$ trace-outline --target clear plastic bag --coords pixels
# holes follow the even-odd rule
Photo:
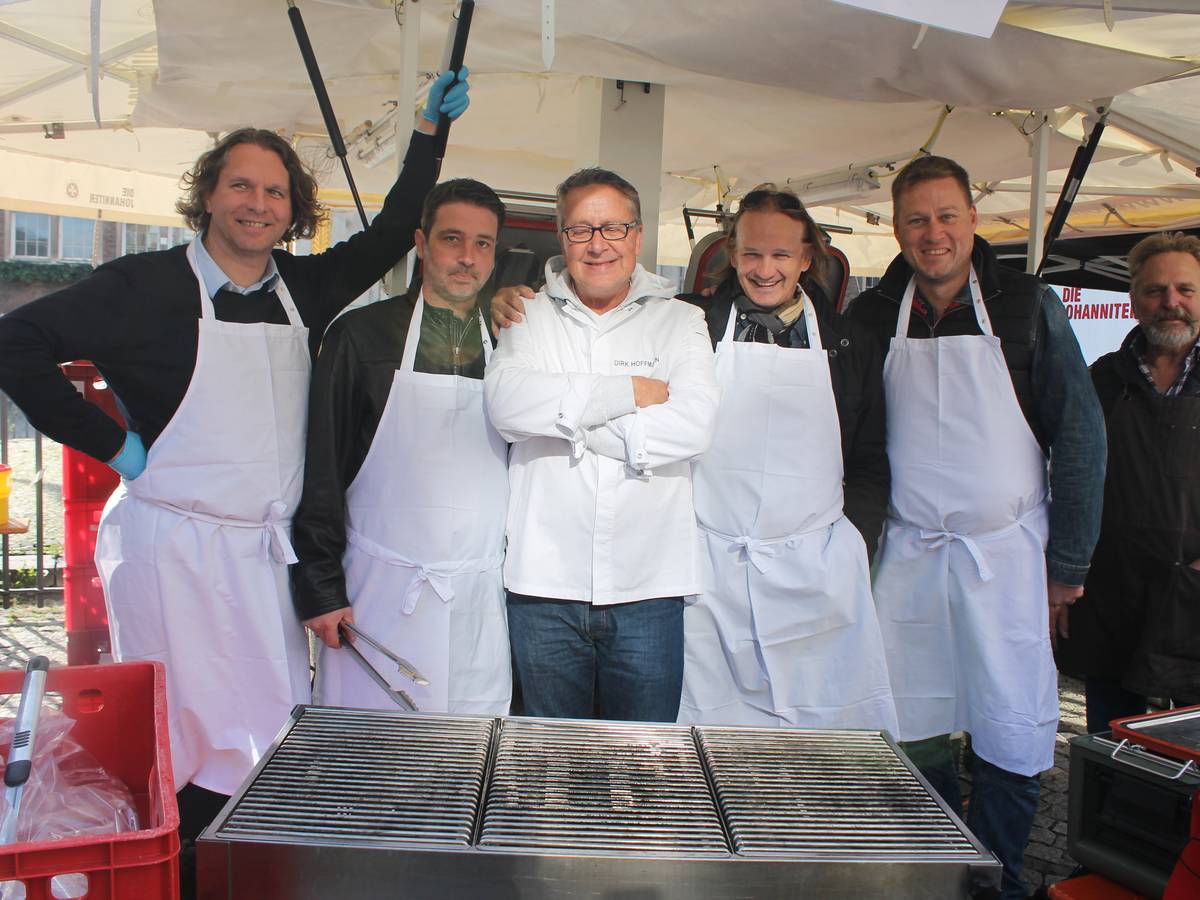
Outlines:
[[[127,786],[104,770],[93,756],[69,735],[75,721],[60,713],[43,710],[36,731],[31,774],[24,788],[16,834],[16,841],[53,841],[88,835],[120,833],[139,829],[139,821],[132,795]],[[0,722],[0,774],[3,770],[13,733],[13,722],[9,720]],[[0,900],[18,900],[24,893],[19,884],[0,884]],[[78,876],[56,876],[53,886],[56,896],[77,896],[63,880]],[[7,802],[0,792],[0,816],[7,812]]]

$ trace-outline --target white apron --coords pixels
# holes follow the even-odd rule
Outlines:
[[[811,350],[734,341],[736,306],[716,353],[716,376],[723,393],[712,447],[693,464],[694,501],[703,544],[704,590],[685,611],[685,663],[680,722],[897,730],[880,632],[872,599],[865,545],[858,531],[843,515],[841,436],[828,364],[811,300],[804,296],[804,312]]]
[[[284,724],[294,704],[310,702],[308,644],[292,605],[287,566],[296,559],[290,543],[291,519],[301,494],[310,363],[306,329],[281,278],[275,288],[290,325],[217,321],[190,245],[186,255],[196,278],[201,307],[195,370],[182,403],[150,449],[144,473],[120,486],[106,505],[97,534],[96,560],[105,595],[116,660],[160,660],[166,664],[171,749],[176,787],[192,783],[223,794],[233,794]]]
[[[974,753],[1000,768],[1023,775],[1034,775],[1052,766],[1058,712],[1056,673],[1049,642],[1045,550],[1048,532],[1046,460],[1018,404],[999,338],[994,336],[974,270],[969,285],[982,334],[923,339],[906,338],[915,284],[907,286],[884,371],[888,418],[888,450],[892,474],[891,508],[873,582],[903,740],[916,740],[961,730],[971,733]]]
[[[420,687],[399,674],[394,663],[360,640],[356,647],[396,687],[406,690],[421,711],[489,715],[507,714],[511,698],[511,667],[502,569],[508,494],[507,445],[485,418],[482,380],[412,371],[426,302],[421,297],[412,315],[400,368],[396,373],[380,423],[362,466],[346,493],[348,544],[343,561],[355,622],[368,634],[413,664],[431,683]],[[347,653],[321,645],[318,652],[316,695],[323,705],[391,709],[398,708]],[[491,344],[480,316],[485,360],[490,358]]]

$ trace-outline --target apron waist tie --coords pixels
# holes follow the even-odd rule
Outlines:
[[[450,582],[452,576],[468,574],[478,574],[496,569],[503,564],[504,556],[503,552],[484,557],[454,561],[445,561],[427,564],[418,563],[356,532],[353,528],[347,527],[347,539],[349,543],[374,558],[387,564],[417,570],[417,576],[409,585],[403,598],[402,609],[406,615],[411,615],[415,609],[423,586],[427,583],[444,604],[454,599],[454,592]]]
[[[957,541],[961,542],[975,562],[980,580],[986,582],[992,580],[994,575],[977,542],[969,535],[954,532],[920,529],[920,540],[927,542],[926,550],[934,550]]]
[[[961,533],[938,529],[929,529],[897,519],[901,523],[918,530],[920,539],[926,542],[926,550],[934,550],[958,541],[966,548],[976,565],[980,581],[990,582],[995,576],[978,542],[1006,535],[1022,527],[1025,521],[1040,510],[1040,505],[1028,511],[1011,523],[995,530],[974,534]]]
[[[220,526],[263,530],[263,550],[276,562],[290,565],[299,562],[287,530],[293,519],[287,514],[288,504],[281,500],[273,501],[270,506],[270,517],[264,521],[258,521],[219,516],[185,508],[164,500],[130,493],[138,499],[187,518]]]
[[[841,511],[832,521],[781,537],[773,538],[757,538],[745,535],[728,535],[698,522],[698,527],[705,532],[726,541],[743,552],[747,560],[751,564],[762,574],[766,574],[771,567],[774,559],[784,547],[793,549],[798,539],[808,534],[828,528],[842,516]]]

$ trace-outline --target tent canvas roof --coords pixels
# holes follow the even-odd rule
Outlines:
[[[666,85],[661,207],[664,222],[678,221],[682,205],[712,206],[717,200],[716,166],[734,195],[765,179],[802,185],[828,173],[871,170],[883,186],[866,198],[817,211],[819,220],[854,227],[855,236],[839,240],[860,275],[879,270],[896,250],[890,236],[887,176],[925,145],[964,164],[980,187],[981,232],[1010,240],[1028,228],[1029,110],[1051,109],[1050,184],[1059,184],[1084,131],[1083,112],[1102,97],[1144,137],[1110,126],[1085,185],[1129,192],[1082,195],[1064,235],[1200,222],[1200,79],[1200,11],[1179,0],[1116,0],[1111,32],[1100,2],[1009,4],[991,38],[973,37],[853,8],[833,0],[757,0],[753,3],[556,0],[554,66],[543,71],[539,0],[479,0],[467,58],[472,71],[472,109],[453,130],[444,176],[473,175],[503,189],[546,192],[576,167],[582,86],[600,76]],[[249,123],[290,133],[331,189],[346,187],[330,156],[315,103],[280,0],[155,0],[102,0],[99,24],[101,129],[75,130],[94,116],[89,76],[93,27],[87,5],[43,0],[0,2],[0,155],[23,154],[86,162],[175,179],[218,132]],[[405,65],[397,9],[388,0],[298,0],[345,134],[393,107]],[[421,0],[419,71],[437,69],[452,4],[449,0]],[[394,174],[394,162],[371,168],[355,165],[355,178],[366,192],[383,192]],[[675,232],[660,238],[660,260],[678,262],[687,244]],[[0,199],[30,193],[30,185],[13,185],[0,167]],[[64,140],[44,140],[42,124],[68,122]]]

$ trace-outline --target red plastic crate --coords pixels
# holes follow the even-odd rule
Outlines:
[[[1062,881],[1050,886],[1047,893],[1051,900],[1147,900],[1142,895],[1137,894],[1098,875],[1092,874]]]
[[[68,565],[63,571],[63,585],[65,624],[68,633],[99,628],[107,629],[108,625],[107,614],[103,592],[95,564],[82,564],[80,565]]]
[[[61,693],[63,712],[77,721],[70,735],[92,753],[109,773],[124,781],[133,795],[143,828],[134,832],[41,842],[21,843],[0,848],[0,882],[17,880],[25,884],[27,900],[51,900],[51,878],[56,874],[83,873],[89,878],[86,900],[173,900],[179,896],[179,822],[169,749],[164,666],[156,662],[135,662],[99,666],[53,667],[49,673],[45,691]],[[24,675],[23,670],[0,671],[0,693],[19,693]]]
[[[97,534],[100,518],[107,500],[76,500],[64,499],[64,560],[68,567],[94,565]]]
[[[103,592],[95,564],[81,564],[76,566],[68,565],[63,572],[63,589],[68,665],[92,665],[99,662],[102,654],[111,652],[111,641]]]
[[[62,458],[63,472],[62,495],[65,500],[78,500],[105,501],[116,488],[119,482],[119,475],[108,465],[72,448],[64,447]],[[115,396],[93,364],[89,362],[75,362],[61,366],[65,375],[77,388],[86,400],[96,405],[124,427],[124,421],[118,410]]]

